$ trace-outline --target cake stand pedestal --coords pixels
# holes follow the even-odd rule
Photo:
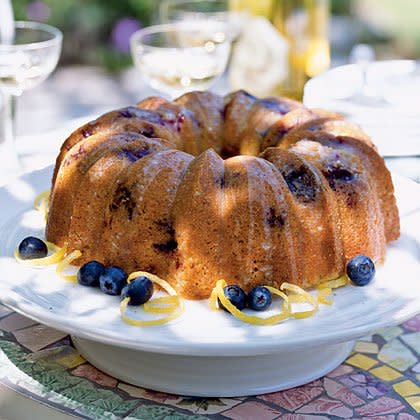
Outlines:
[[[158,391],[187,396],[220,397],[233,397],[260,394],[283,390],[305,384],[326,374],[341,364],[351,352],[354,341],[298,350],[290,350],[279,353],[250,356],[196,356],[158,353],[122,348],[79,338],[72,336],[73,343],[84,358],[101,370],[128,383]]]

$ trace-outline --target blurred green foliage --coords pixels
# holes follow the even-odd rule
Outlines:
[[[331,10],[332,14],[337,15],[349,15],[351,12],[351,0],[331,0]]]
[[[153,0],[13,0],[15,18],[21,20],[32,20],[43,21],[57,27],[63,31],[64,37],[62,59],[62,64],[100,64],[111,70],[117,70],[128,65],[131,59],[126,48],[127,41],[135,23],[139,26],[145,26],[151,23],[157,12],[158,2]]]
[[[130,34],[139,28],[157,21],[160,0],[12,0],[16,19],[42,21],[58,27],[64,32],[62,64],[89,64],[100,65],[112,71],[117,71],[131,64],[131,59],[128,48]],[[416,56],[420,53],[420,0],[331,0],[331,10],[333,15],[348,16],[364,23],[363,30],[359,32],[357,42],[365,42],[373,44],[382,43],[387,50],[394,49],[391,55]]]
[[[407,57],[419,59],[420,53],[420,0],[368,0],[354,0],[354,4],[353,8],[361,20],[367,25],[382,34],[388,36],[398,54]]]

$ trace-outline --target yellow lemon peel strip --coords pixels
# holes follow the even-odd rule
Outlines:
[[[77,275],[65,275],[62,273],[65,268],[73,261],[80,257],[83,253],[79,250],[74,250],[69,254],[62,259],[57,265],[56,269],[56,273],[61,277],[67,281],[75,283],[77,282]]]
[[[50,190],[47,190],[42,192],[35,198],[34,203],[34,207],[36,210],[40,210],[43,205],[44,205],[46,209],[50,194]]]
[[[332,294],[332,290],[341,287],[346,286],[349,282],[345,275],[336,279],[321,283],[317,286],[318,294],[317,299],[319,303],[323,304],[332,305],[333,303]]]
[[[142,320],[130,318],[126,313],[128,304],[130,298],[126,298],[121,301],[120,306],[121,317],[123,321],[132,326],[155,326],[162,325],[180,316],[184,311],[184,303],[182,298],[177,295],[177,293],[168,282],[153,274],[142,271],[132,272],[128,277],[127,282],[129,283],[136,278],[142,276],[146,276],[153,282],[157,284],[165,290],[170,295],[168,296],[155,298],[147,302],[143,305],[144,312],[155,313],[170,313],[165,317],[153,320]]]
[[[15,249],[14,254],[15,259],[20,263],[26,265],[35,267],[37,266],[41,267],[42,266],[46,266],[54,264],[60,262],[65,257],[67,250],[67,244],[60,248],[56,245],[49,242],[45,241],[49,250],[53,252],[51,255],[41,258],[26,260],[20,258],[19,255],[18,248]]]
[[[179,296],[165,296],[156,298],[144,303],[143,308],[145,312],[154,313],[170,313],[174,311],[179,304]]]
[[[168,294],[173,296],[177,296],[177,293],[168,282],[153,274],[143,271],[137,271],[132,273],[128,276],[127,281],[129,283],[136,278],[142,276],[148,277],[151,281],[157,284],[165,290]]]
[[[209,305],[210,309],[215,311],[216,310],[221,309],[219,308],[217,292],[216,288],[213,288],[209,300]]]
[[[348,284],[348,280],[346,276],[343,276],[336,279],[325,282],[322,283],[317,286],[317,289],[320,290],[326,288],[334,289],[337,288],[344,286]]]
[[[265,287],[273,294],[278,296],[282,298],[284,302],[283,305],[283,311],[287,314],[287,318],[290,317],[291,310],[290,306],[290,302],[289,298],[286,294],[275,288],[271,286],[267,286],[267,285],[263,287]]]
[[[293,294],[288,296],[290,304],[291,303],[306,303],[307,301],[306,297],[301,295],[295,294]]]
[[[270,291],[272,293],[283,298],[287,304],[282,306],[282,312],[279,314],[271,316],[266,318],[262,318],[255,316],[248,315],[238,309],[228,300],[224,294],[223,288],[227,285],[226,281],[222,280],[218,280],[214,289],[216,291],[217,297],[221,302],[226,309],[234,316],[243,322],[255,325],[273,325],[285,320],[289,317],[289,312],[288,297],[281,291],[271,287],[267,287]]]
[[[333,304],[332,295],[332,289],[330,288],[324,288],[319,290],[318,289],[318,294],[317,298],[318,302],[322,304],[331,305]]]
[[[122,320],[128,324],[134,326],[155,326],[162,325],[176,318],[181,315],[184,309],[182,304],[174,311],[166,317],[154,320],[143,320],[133,319],[126,315],[126,311],[128,303],[130,299],[127,297],[121,301],[120,308]]]
[[[44,240],[49,250],[53,252],[56,252],[65,247],[67,251],[67,244],[66,244],[62,247],[59,246],[51,242]]]
[[[318,301],[312,295],[301,288],[293,284],[287,283],[283,283],[280,288],[281,290],[285,290],[304,297],[306,302],[312,305],[313,309],[308,311],[304,311],[291,313],[291,316],[297,319],[301,319],[306,318],[312,316],[317,312],[318,308]],[[290,294],[289,297],[290,300]]]
[[[48,215],[48,205],[50,194],[50,190],[45,190],[47,191],[42,192],[35,198],[34,203],[34,208],[42,213],[43,213],[45,220],[47,219]]]

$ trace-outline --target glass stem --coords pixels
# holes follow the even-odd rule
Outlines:
[[[0,159],[2,170],[8,169],[17,170],[21,168],[20,162],[19,162],[15,146],[15,98],[11,94],[3,93],[1,100],[2,102],[0,136]]]

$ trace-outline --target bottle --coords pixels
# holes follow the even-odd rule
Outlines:
[[[302,98],[304,85],[308,79],[328,69],[330,62],[330,52],[328,36],[329,10],[329,0],[275,0],[272,19],[273,24],[279,32],[285,36],[289,43],[288,66],[288,77],[277,86],[273,93],[288,96],[299,100]]]
[[[274,2],[276,0],[229,0],[228,2],[230,11],[239,12],[246,12],[254,16],[263,16],[269,19],[271,19]]]
[[[326,70],[330,64],[330,53],[328,37],[329,7],[329,0],[229,0],[229,8],[233,11],[246,11],[251,16],[245,26],[233,53],[230,74],[230,82],[232,89],[245,89],[258,96],[280,95],[302,100],[304,85],[308,79]]]

